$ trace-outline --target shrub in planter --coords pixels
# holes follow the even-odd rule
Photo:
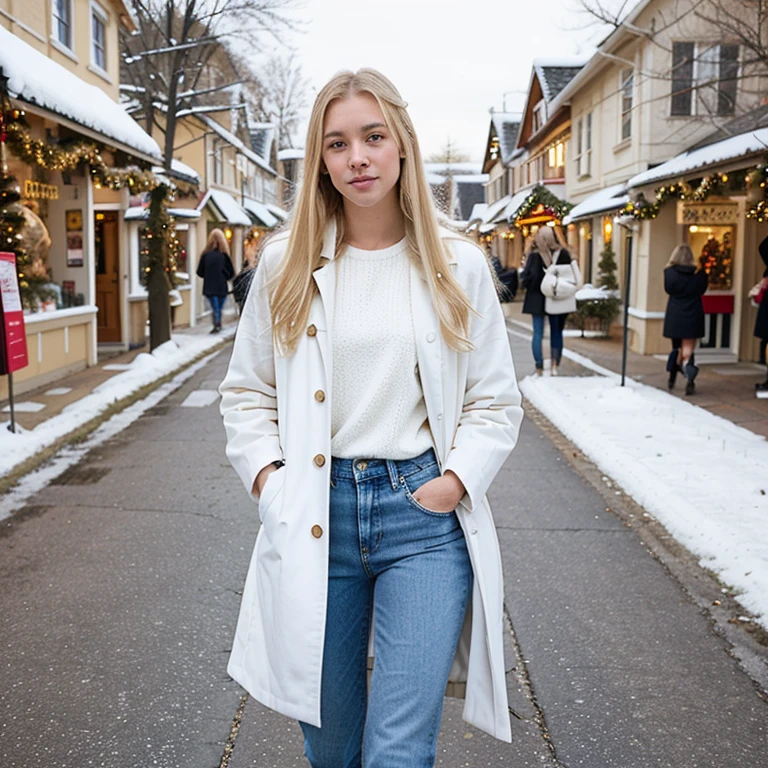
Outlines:
[[[577,311],[572,317],[572,324],[584,334],[585,330],[596,330],[607,336],[609,332],[611,323],[618,313],[620,305],[620,299],[616,291],[600,287],[595,287],[590,284],[586,284],[576,293]]]

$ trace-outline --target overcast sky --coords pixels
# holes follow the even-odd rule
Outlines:
[[[312,86],[310,102],[319,88],[338,70],[373,66],[390,78],[406,100],[425,156],[440,150],[449,138],[473,160],[481,162],[489,124],[489,109],[517,111],[522,109],[534,58],[588,58],[603,33],[593,26],[586,28],[588,19],[578,12],[578,0],[541,0],[532,3],[519,0],[356,0],[305,0],[300,16],[305,22],[306,33],[292,37],[305,72]],[[304,134],[298,141],[303,146]]]

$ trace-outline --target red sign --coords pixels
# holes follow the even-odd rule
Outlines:
[[[24,318],[19,290],[15,255],[12,253],[0,252],[0,375],[12,373],[28,365],[28,358]]]
[[[734,314],[734,295],[704,295],[702,298],[703,302],[703,306],[705,314]]]

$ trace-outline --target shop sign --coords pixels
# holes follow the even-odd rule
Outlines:
[[[695,224],[704,225],[728,225],[737,223],[739,207],[737,203],[728,202],[725,203],[679,204],[678,209],[677,223],[689,225]]]
[[[28,358],[24,320],[18,282],[15,253],[0,252],[0,375],[10,374],[28,365]]]
[[[59,191],[58,186],[31,180],[25,180],[24,185],[24,197],[28,199],[59,200]]]

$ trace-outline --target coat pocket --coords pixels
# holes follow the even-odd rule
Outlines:
[[[259,517],[261,522],[264,523],[270,509],[283,487],[285,467],[284,466],[277,469],[269,475],[259,497],[258,506]]]

